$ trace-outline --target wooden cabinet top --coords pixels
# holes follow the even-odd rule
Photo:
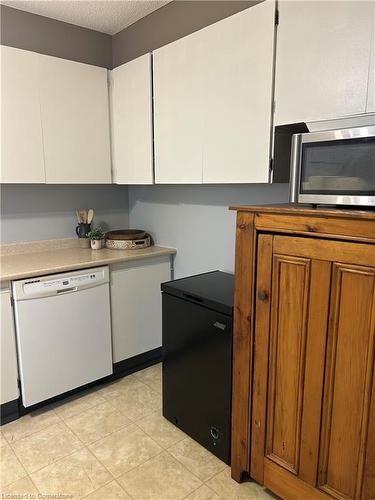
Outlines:
[[[319,207],[315,208],[310,205],[295,204],[289,203],[283,204],[253,205],[246,205],[242,206],[238,205],[230,206],[230,210],[245,212],[277,214],[284,215],[299,215],[319,217],[329,217],[349,219],[366,219],[375,221],[375,208],[363,209],[342,209],[326,207]]]
[[[326,207],[314,208],[310,205],[292,204],[274,204],[270,205],[233,206],[229,209],[238,211],[237,224],[237,230],[250,229],[250,225],[256,231],[299,234],[305,236],[314,236],[324,238],[358,241],[375,244],[375,208],[358,210],[354,209],[341,209]]]

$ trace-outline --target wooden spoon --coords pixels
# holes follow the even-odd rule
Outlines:
[[[89,209],[88,212],[87,219],[87,223],[90,224],[91,224],[92,221],[94,217],[94,211],[93,209]]]

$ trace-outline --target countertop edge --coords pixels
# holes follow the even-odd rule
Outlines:
[[[42,276],[50,274],[56,274],[64,272],[101,266],[130,261],[145,260],[162,256],[171,255],[175,255],[178,251],[174,248],[153,246],[153,251],[149,253],[138,254],[136,253],[126,256],[120,255],[116,256],[115,252],[122,252],[113,249],[114,255],[110,257],[104,257],[101,259],[89,260],[81,262],[58,265],[54,266],[33,268],[33,269],[29,271],[15,272],[6,274],[1,272],[0,277],[0,283],[4,284],[4,283],[12,281],[31,277]],[[12,257],[16,257],[14,254]]]

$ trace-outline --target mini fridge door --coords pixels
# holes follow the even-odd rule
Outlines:
[[[163,293],[163,345],[164,349],[163,376],[163,415],[169,420],[226,463],[230,465],[231,393],[232,324],[231,317],[186,300]]]

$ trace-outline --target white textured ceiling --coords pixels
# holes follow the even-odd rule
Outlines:
[[[109,34],[113,35],[171,1],[172,0],[1,0],[2,4],[18,9],[74,24]]]

